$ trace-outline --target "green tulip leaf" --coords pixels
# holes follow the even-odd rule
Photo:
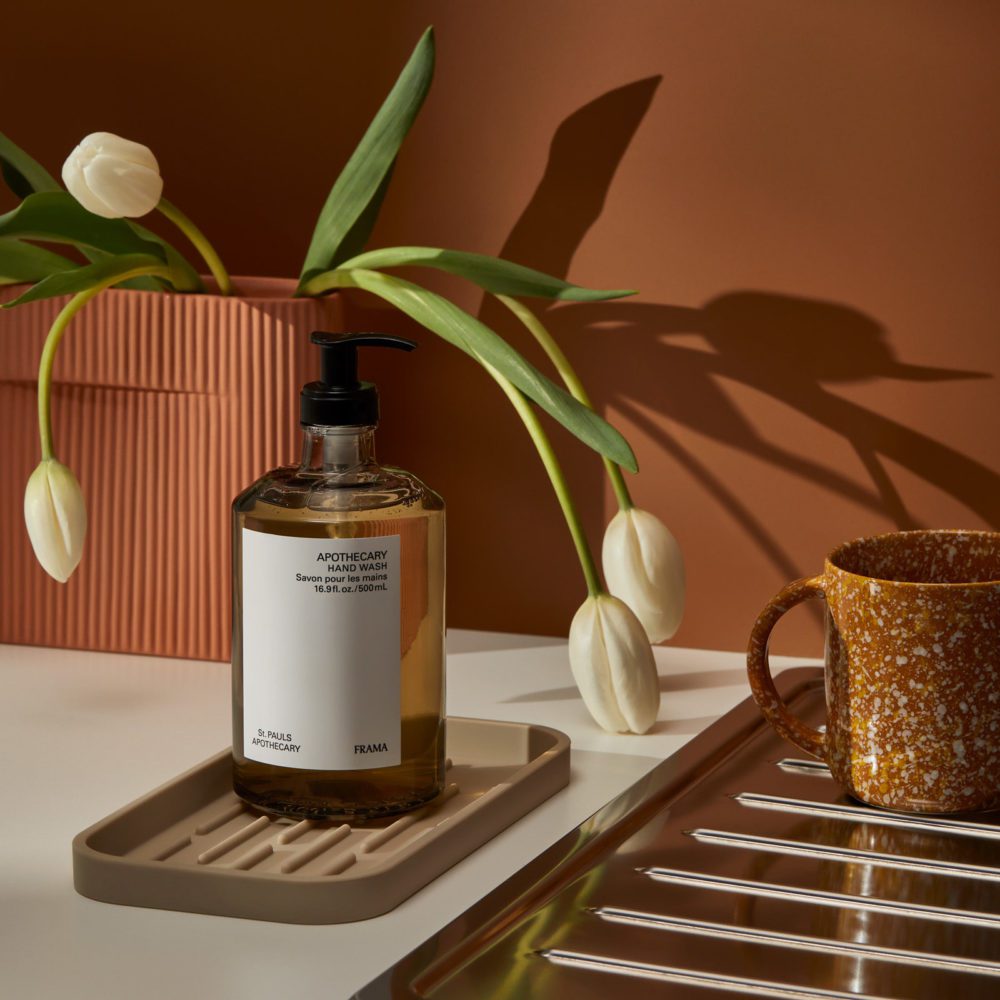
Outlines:
[[[23,198],[34,192],[33,189],[25,177],[14,167],[8,161],[0,160],[0,172],[9,190],[19,198]]]
[[[198,273],[185,257],[168,242],[161,237],[132,220],[130,227],[141,239],[155,243],[159,246],[174,276],[171,280],[175,289],[180,292],[204,292],[204,285]],[[163,288],[151,279],[136,279],[136,281],[152,281],[154,288]]]
[[[475,253],[425,247],[394,247],[373,250],[345,261],[339,266],[346,269],[356,268],[373,269],[402,266],[423,266],[437,269],[465,278],[491,293],[513,296],[579,301],[598,301],[618,298],[635,294],[633,290],[617,289],[608,290],[584,288],[536,270],[502,259]]]
[[[6,184],[14,194],[21,198],[25,198],[36,192],[60,191],[60,185],[42,166],[5,136],[0,133],[0,167]]]
[[[132,290],[162,292],[171,287],[163,281],[149,276],[139,276],[123,282],[119,287]],[[113,256],[90,248],[80,248],[90,262],[96,263]]]
[[[422,105],[430,86],[434,71],[435,49],[433,29],[429,27],[422,36],[392,89],[334,184],[319,217],[303,267],[299,289],[303,294],[303,287],[310,278],[333,267],[362,248],[370,233],[400,147]]]
[[[373,197],[342,240],[336,256],[341,260],[361,253],[368,241],[375,225],[391,180],[395,166],[395,160],[386,173]]]
[[[359,288],[381,297],[428,329],[476,359],[487,362],[585,444],[630,471],[637,471],[636,459],[628,443],[620,433],[594,411],[584,406],[545,376],[490,328],[446,299],[428,290],[399,278],[363,269],[339,272],[342,286]]]
[[[113,256],[107,256],[95,263],[47,276],[15,300],[5,304],[2,308],[10,308],[29,302],[60,296],[75,294],[100,284],[108,285],[117,283],[109,280],[121,275],[124,281],[126,275],[134,277],[134,272],[145,270],[158,272],[160,276],[167,276],[167,267],[160,256],[148,254],[120,254]]]
[[[78,264],[70,259],[40,247],[14,239],[0,239],[0,285],[5,285],[36,282],[53,274],[77,268]]]
[[[66,191],[31,194],[16,208],[0,217],[0,237],[13,237],[71,244],[85,250],[94,249],[110,254],[150,253],[163,261],[167,258],[161,246],[142,237],[123,219],[108,219],[95,215],[84,208]]]

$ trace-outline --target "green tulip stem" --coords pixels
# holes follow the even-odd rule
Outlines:
[[[532,310],[516,299],[502,294],[496,294],[496,298],[508,308],[531,334],[542,348],[556,369],[567,389],[579,402],[591,409],[595,409],[578,375],[559,345]],[[601,456],[620,509],[628,511],[634,505],[621,469],[618,465],[606,457]]]
[[[165,278],[172,278],[173,272],[167,267],[148,266],[117,274],[75,294],[57,315],[46,338],[40,358],[38,380],[38,414],[41,451],[43,460],[54,458],[53,452],[50,399],[53,367],[56,353],[63,336],[72,319],[89,301],[106,288],[143,275]]]
[[[225,296],[232,294],[231,279],[217,252],[207,238],[189,217],[165,198],[161,198],[157,207],[162,214],[179,228],[197,250],[209,268],[218,285],[220,293]]]
[[[316,297],[328,292],[346,287],[352,287],[349,277],[350,269],[342,269],[338,268],[319,273],[301,284],[295,295],[310,297]]]
[[[476,351],[470,341],[464,339],[458,345],[468,352],[494,379],[511,402],[529,433],[548,475],[564,515],[573,540],[590,595],[596,597],[605,591],[578,512],[554,450],[536,413],[528,399],[505,375],[490,364]],[[369,273],[359,269],[356,273],[346,268],[325,272],[300,286],[302,295],[317,295],[329,290],[361,287],[355,274]],[[380,293],[369,287],[374,294]]]
[[[555,492],[571,534],[586,582],[589,595],[595,597],[602,594],[604,590],[596,564],[588,543],[581,519],[554,450],[537,414],[524,394],[501,373],[480,358],[480,363],[505,393],[530,435]]]

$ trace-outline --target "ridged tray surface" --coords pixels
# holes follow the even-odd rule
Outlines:
[[[448,776],[445,791],[434,802],[412,813],[359,825],[278,819],[258,813],[236,797],[231,788],[231,756],[227,749],[80,833],[73,841],[74,883],[80,894],[106,902],[295,923],[333,923],[363,919],[388,911],[567,784],[569,777],[569,740],[564,733],[538,726],[451,717],[447,723]]]

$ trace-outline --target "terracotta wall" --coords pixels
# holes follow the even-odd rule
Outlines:
[[[786,579],[817,570],[823,553],[839,539],[899,525],[996,526],[1000,517],[997,369],[1000,364],[1000,200],[997,196],[1000,6],[982,2],[802,0],[516,0],[472,2],[178,4],[138,24],[135,4],[106,0],[99,7],[61,1],[4,11],[6,46],[0,69],[4,130],[54,168],[83,133],[104,128],[146,141],[160,157],[171,197],[212,233],[235,273],[295,274],[328,186],[425,23],[438,28],[439,60],[436,85],[399,166],[375,241],[453,246],[505,255],[585,283],[641,289],[629,302],[553,308],[547,316],[607,414],[630,436],[642,465],[634,496],[669,522],[688,554],[689,611],[677,643],[739,649],[758,608]],[[582,593],[568,537],[530,446],[485,377],[425,335],[426,349],[385,372],[383,455],[424,475],[450,502],[450,622],[457,626],[563,633]],[[597,462],[556,433],[595,540],[612,508]],[[818,653],[816,618],[802,611],[783,630],[786,649]],[[357,303],[354,322],[404,331],[400,318]],[[463,291],[462,303],[478,311],[479,297]],[[494,310],[482,313],[514,335]]]

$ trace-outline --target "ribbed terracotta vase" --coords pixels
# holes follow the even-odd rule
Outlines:
[[[4,440],[4,466],[0,481],[0,641],[219,660],[230,657],[229,506],[234,495],[264,471],[294,459],[298,448],[297,395],[302,383],[314,377],[317,361],[308,339],[311,330],[343,328],[339,298],[294,299],[291,279],[235,279],[238,297],[112,290],[99,295],[73,320],[57,356],[52,400],[55,454],[75,472],[88,499],[89,531],[82,563],[66,585],[50,579],[35,561],[23,522],[23,486],[39,459],[36,381],[39,356],[46,333],[65,298],[33,303],[0,313],[0,423]],[[20,289],[3,289],[3,301],[16,297]]]

